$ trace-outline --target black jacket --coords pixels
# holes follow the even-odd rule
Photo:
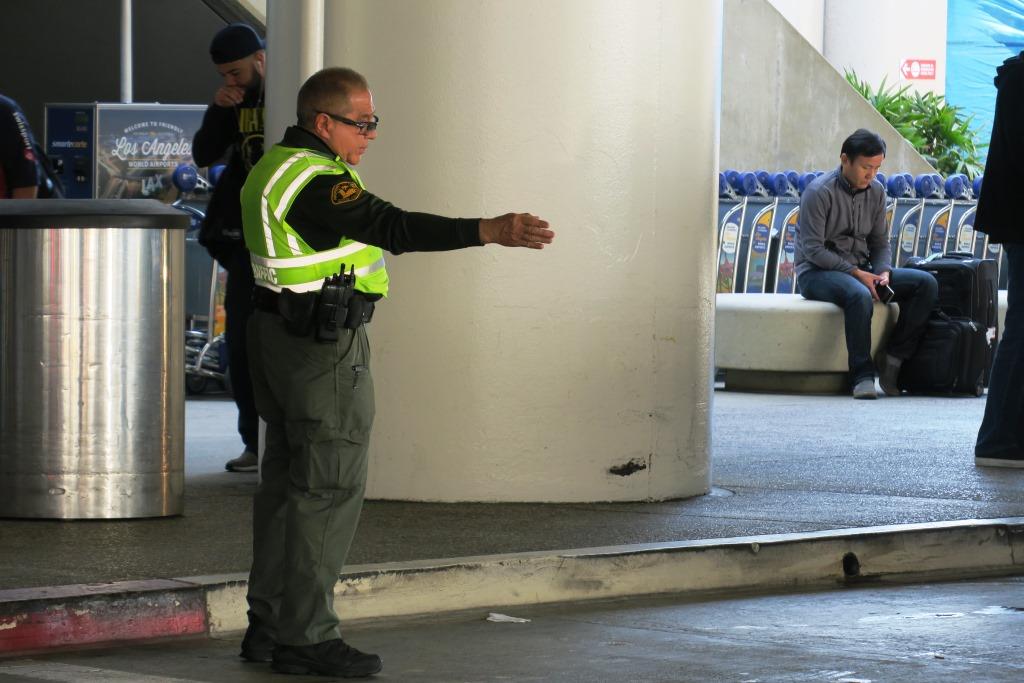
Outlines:
[[[24,114],[16,102],[0,94],[0,199],[8,198],[13,188],[37,187],[39,179],[38,170],[35,158],[35,141]]]
[[[199,240],[220,263],[226,266],[233,261],[232,254],[236,249],[244,249],[239,193],[251,168],[262,156],[264,148],[264,114],[262,88],[261,84],[247,91],[242,104],[232,107],[221,107],[211,103],[204,115],[203,121],[193,140],[193,158],[198,167],[213,165],[230,152],[228,163],[217,183],[207,208],[206,219],[200,231]]]
[[[997,96],[991,140],[974,224],[975,228],[988,234],[992,242],[1024,243],[1024,223],[1021,218],[1020,207],[1021,184],[1024,180],[1024,51],[1020,54],[1007,60],[998,69],[994,80],[997,90]]]

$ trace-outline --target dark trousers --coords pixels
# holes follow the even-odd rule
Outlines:
[[[249,253],[246,249],[239,247],[229,252],[222,263],[228,273],[225,297],[225,336],[228,349],[228,368],[234,400],[238,409],[237,428],[246,449],[256,453],[258,448],[258,418],[253,393],[246,339],[248,320],[253,310],[252,297],[254,282]]]
[[[267,427],[260,482],[253,503],[253,560],[247,592],[249,614],[270,627],[279,645],[309,645],[339,638],[338,619],[333,607],[335,587],[358,524],[366,482],[369,439],[374,417],[374,387],[369,369],[370,355],[365,325],[355,330],[341,329],[337,342],[320,344],[311,337],[290,336],[280,316],[257,309],[249,321],[249,342],[256,402]]]
[[[808,299],[834,303],[844,310],[845,334],[848,353],[850,378],[852,383],[875,376],[875,367],[870,353],[871,339],[871,324],[874,302],[868,289],[852,275],[840,271],[810,270],[798,277],[801,294]],[[896,358],[907,359],[915,352],[926,327],[927,321],[937,302],[938,283],[930,273],[914,269],[896,268],[890,273],[890,286],[895,292],[894,301],[899,303],[899,316],[885,351]]]
[[[1007,290],[1008,304],[1004,325],[993,364],[983,420],[978,435],[975,451],[976,457],[1024,460],[1024,298],[1024,244],[1004,244],[1009,277]]]

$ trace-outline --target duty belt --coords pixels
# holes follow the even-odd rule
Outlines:
[[[280,304],[281,294],[262,287],[254,287],[252,300],[256,309],[277,315],[282,315]],[[361,309],[361,324],[369,323],[372,319],[376,303],[366,295],[358,291],[353,294],[353,303],[358,302],[357,306]]]

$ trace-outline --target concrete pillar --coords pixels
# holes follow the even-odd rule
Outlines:
[[[323,0],[267,0],[262,6],[266,20],[267,66],[265,92],[265,149],[280,141],[286,128],[296,123],[296,95],[301,84],[311,75],[323,67],[323,26],[324,9]],[[262,462],[265,446],[266,424],[260,418],[258,434],[258,459]]]
[[[267,25],[267,56],[265,132],[265,142],[268,147],[280,140],[286,128],[295,123],[296,115],[295,101],[299,87],[311,75],[323,67],[323,29],[324,5],[323,0],[268,0],[266,9]]]
[[[545,252],[486,247],[449,254],[411,254],[387,259],[393,289],[371,326],[378,414],[373,436],[368,496],[378,498],[448,501],[564,501],[657,500],[703,494],[709,487],[714,258],[722,2],[534,0],[512,3],[495,0],[325,0],[325,65],[347,65],[368,76],[382,126],[359,169],[370,190],[403,208],[455,216],[489,216],[527,210],[548,219],[560,236]],[[282,58],[276,23],[287,21],[278,2],[270,2],[270,63]],[[294,95],[272,80],[270,110],[294,110]]]

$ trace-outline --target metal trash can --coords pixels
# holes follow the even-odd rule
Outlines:
[[[137,518],[182,514],[184,487],[184,236],[190,220],[186,214],[153,200],[0,200],[0,517],[39,518]]]

